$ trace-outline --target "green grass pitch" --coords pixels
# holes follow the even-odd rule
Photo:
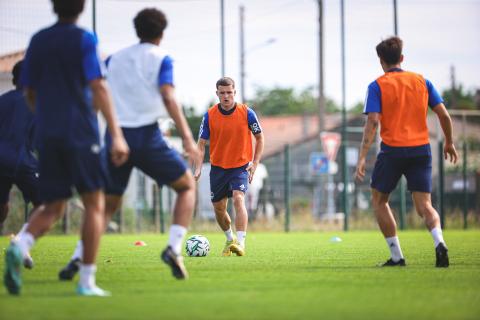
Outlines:
[[[69,258],[77,239],[73,236],[47,236],[39,242],[32,252],[37,266],[32,270],[23,270],[24,286],[20,297],[9,297],[3,287],[0,293],[0,319],[7,319],[187,319],[450,319],[480,319],[480,231],[446,231],[445,235],[450,251],[451,266],[447,269],[435,269],[433,243],[427,231],[404,231],[399,235],[408,266],[404,268],[380,268],[375,265],[388,259],[388,251],[380,232],[318,233],[249,233],[247,240],[247,255],[243,257],[220,257],[224,239],[221,233],[206,233],[212,248],[206,258],[185,258],[190,275],[189,281],[174,280],[166,266],[159,261],[159,253],[166,242],[166,235],[108,235],[103,238],[98,264],[97,283],[114,294],[109,298],[91,298],[74,296],[74,283],[57,281],[57,272]],[[144,247],[134,247],[134,240],[143,240],[148,244]],[[8,237],[1,237],[0,245],[3,250],[7,245]],[[328,240],[337,234],[343,242],[333,243]],[[0,267],[3,275],[4,262]]]

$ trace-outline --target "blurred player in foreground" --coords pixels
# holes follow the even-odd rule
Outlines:
[[[182,157],[165,142],[158,125],[158,119],[166,115],[166,110],[174,121],[183,140],[183,145],[187,156],[196,161],[201,157],[185,118],[175,96],[172,59],[160,45],[167,22],[165,15],[159,10],[153,8],[140,11],[134,19],[135,30],[141,42],[124,49],[113,55],[107,61],[107,78],[111,88],[120,123],[131,152],[129,160],[123,166],[117,167],[110,161],[108,166],[110,177],[106,192],[106,224],[121,206],[123,194],[127,186],[132,169],[136,167],[155,180],[159,186],[166,184],[173,188],[177,194],[174,210],[173,223],[170,228],[168,245],[161,254],[161,259],[170,266],[174,277],[184,279],[188,277],[181,253],[183,241],[193,213],[195,201],[195,182]],[[61,280],[71,280],[77,271],[82,256],[83,246],[80,240],[69,264],[58,273]],[[111,137],[106,136],[106,146],[111,145]]]
[[[7,217],[9,209],[9,194],[14,183],[21,191],[26,204],[33,203],[33,211],[41,204],[38,193],[38,162],[33,153],[34,120],[34,116],[27,105],[20,82],[20,76],[23,62],[19,61],[14,66],[12,72],[13,77],[12,81],[15,89],[8,92],[0,96],[0,234],[2,231],[4,222]],[[26,254],[23,261],[25,267],[29,269],[33,268],[33,261],[29,254]],[[28,224],[24,224],[20,232],[24,231]]]
[[[210,140],[210,158],[211,164],[210,179],[211,199],[214,209],[217,222],[226,235],[226,243],[222,255],[229,256],[233,253],[239,256],[245,255],[245,244],[248,216],[245,204],[245,194],[252,179],[262,156],[264,145],[264,136],[258,119],[254,111],[245,104],[235,103],[235,84],[232,78],[224,77],[216,82],[216,93],[220,102],[210,108],[204,115],[200,129],[198,144],[203,158],[207,141]],[[237,236],[235,240],[231,226],[231,220],[227,211],[228,197],[233,197],[233,205],[235,209],[235,224]],[[196,162],[195,167],[195,177],[198,181],[201,174],[202,162]],[[252,132],[255,138],[255,151],[253,155]]]
[[[380,124],[381,148],[371,177],[372,201],[377,220],[391,253],[391,257],[382,266],[405,266],[406,264],[396,232],[396,223],[388,202],[390,193],[394,190],[402,174],[406,177],[408,185],[417,212],[423,219],[433,238],[436,256],[436,267],[449,267],[448,251],[443,236],[438,213],[433,207],[431,201],[432,160],[427,123],[428,106],[436,114],[440,122],[445,138],[444,156],[454,163],[458,160],[452,136],[452,122],[440,96],[429,80],[418,74],[402,70],[401,65],[404,58],[402,53],[403,41],[397,37],[391,37],[379,43],[376,48],[377,54],[385,74],[369,85],[364,111],[367,116],[356,172],[356,179],[362,181],[365,176],[365,164],[368,151],[375,138],[377,129]]]
[[[40,179],[39,184],[40,199],[45,203],[44,208],[38,209],[31,217],[27,228],[13,240],[7,250],[4,282],[10,294],[19,294],[22,286],[21,273],[21,261],[33,246],[36,240],[49,230],[54,223],[63,215],[67,201],[72,195],[72,186],[78,191],[85,208],[82,230],[82,240],[84,244],[83,262],[80,268],[80,279],[77,289],[78,295],[95,296],[105,296],[110,294],[96,286],[95,278],[96,268],[95,262],[100,241],[104,228],[104,200],[105,161],[102,157],[100,145],[96,109],[101,111],[106,120],[108,128],[112,137],[111,154],[112,161],[117,165],[124,163],[128,156],[128,147],[115,118],[109,91],[106,85],[97,53],[96,39],[94,35],[78,27],[76,22],[84,7],[84,0],[53,0],[53,9],[59,20],[54,25],[38,32],[32,38],[26,54],[21,78],[28,104],[36,114],[36,136],[35,141],[38,146]]]

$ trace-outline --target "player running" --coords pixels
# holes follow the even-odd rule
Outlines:
[[[165,15],[160,11],[154,8],[141,10],[133,20],[140,43],[128,47],[111,56],[108,60],[107,76],[117,110],[119,121],[131,152],[129,160],[122,166],[116,168],[111,161],[108,167],[110,175],[110,181],[106,190],[106,222],[108,223],[115,212],[121,207],[123,194],[127,186],[132,169],[135,167],[141,170],[157,182],[159,186],[166,184],[173,188],[177,194],[174,210],[173,223],[170,228],[168,245],[161,255],[161,259],[171,267],[173,275],[180,280],[188,277],[181,253],[182,244],[193,213],[195,201],[195,182],[182,157],[166,143],[159,129],[158,119],[166,115],[165,109],[173,119],[182,138],[186,154],[193,160],[200,159],[200,154],[187,123],[175,96],[172,59],[160,45],[167,22]],[[60,280],[71,280],[78,270],[83,248],[82,241],[79,241],[70,262],[59,273]],[[111,144],[111,138],[107,135],[106,140],[107,147]]]
[[[245,104],[235,103],[235,84],[232,78],[224,77],[216,82],[216,93],[220,102],[210,108],[204,115],[200,129],[198,144],[203,159],[206,143],[210,139],[210,160],[211,164],[210,179],[211,199],[214,209],[217,222],[226,235],[226,243],[222,252],[222,256],[230,256],[232,252],[241,257],[245,254],[245,243],[248,218],[245,202],[245,194],[252,179],[263,152],[264,144],[264,136],[258,119],[254,111]],[[237,238],[232,235],[231,220],[227,212],[228,197],[232,197],[236,215],[235,223]],[[195,165],[195,179],[198,180],[201,174],[202,163],[198,161]],[[255,138],[255,151],[253,155],[252,132]]]
[[[21,78],[28,104],[36,114],[36,135],[35,139],[39,154],[39,188],[40,198],[46,205],[36,210],[29,220],[28,227],[13,240],[7,250],[4,282],[10,294],[20,294],[22,283],[20,270],[22,260],[37,240],[63,215],[67,201],[72,195],[72,187],[76,188],[83,202],[85,210],[82,232],[82,239],[85,246],[77,291],[78,295],[95,296],[105,296],[110,294],[96,286],[95,279],[96,266],[95,261],[104,224],[104,195],[105,163],[101,154],[96,109],[101,111],[106,120],[113,141],[110,145],[112,161],[117,165],[124,163],[128,156],[128,147],[115,118],[110,96],[105,82],[97,53],[96,40],[94,35],[78,27],[76,22],[84,7],[84,0],[53,0],[53,9],[59,20],[54,25],[38,32],[32,38],[26,54]]]
[[[0,96],[0,234],[3,228],[3,224],[7,217],[9,209],[8,204],[10,191],[14,183],[21,190],[25,204],[32,203],[34,211],[41,204],[38,193],[38,162],[33,153],[34,116],[26,103],[20,83],[20,77],[22,66],[22,61],[18,61],[14,66],[12,70],[14,89]],[[28,253],[23,261],[25,267],[29,269],[33,268],[33,261]],[[25,223],[20,232],[24,231],[27,226]]]
[[[403,41],[397,37],[391,37],[379,43],[376,48],[380,63],[385,74],[369,85],[364,111],[367,116],[356,172],[356,179],[362,181],[365,176],[365,162],[368,151],[375,138],[377,128],[380,124],[381,148],[371,177],[372,199],[374,210],[377,220],[391,253],[391,258],[382,266],[406,266],[405,261],[396,232],[396,223],[388,202],[390,193],[394,190],[402,174],[406,177],[409,189],[417,212],[423,219],[433,238],[436,255],[436,267],[449,267],[448,251],[443,236],[439,216],[431,204],[432,161],[427,122],[427,105],[436,114],[440,122],[445,138],[444,156],[454,163],[457,161],[457,154],[452,138],[452,122],[440,96],[429,80],[418,74],[402,70],[401,67],[404,57],[402,53]]]

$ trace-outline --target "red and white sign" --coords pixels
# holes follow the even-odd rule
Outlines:
[[[321,132],[320,137],[322,144],[323,150],[326,155],[330,161],[334,161],[336,159],[337,153],[341,143],[341,134],[334,132]]]

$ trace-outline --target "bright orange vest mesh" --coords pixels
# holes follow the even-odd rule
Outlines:
[[[222,114],[218,109],[218,105],[215,105],[208,110],[208,117],[210,133],[210,158],[211,164],[225,169],[241,167],[251,161],[253,157],[252,135],[248,125],[247,110],[247,105],[241,104],[237,104],[234,112],[229,115]]]
[[[421,75],[410,72],[403,71],[401,72],[389,72],[377,79],[376,81],[380,88],[381,94],[381,129],[380,134],[383,142],[390,146],[396,146],[400,147],[425,145],[429,143],[429,132],[427,126],[428,92],[425,79]]]

